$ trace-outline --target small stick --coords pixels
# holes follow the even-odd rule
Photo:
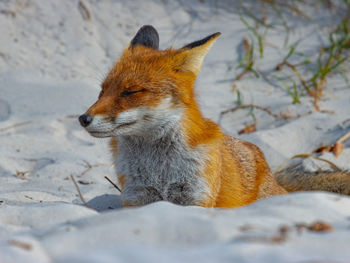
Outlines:
[[[122,192],[120,188],[112,181],[106,176],[104,178],[109,182],[121,193]]]
[[[76,188],[80,198],[83,204],[87,207],[91,209],[93,209],[92,207],[88,205],[83,196],[79,188],[79,187],[74,178],[72,175],[70,175],[71,179],[73,182]]]
[[[25,195],[25,198],[32,200],[35,200],[33,198],[27,195]]]

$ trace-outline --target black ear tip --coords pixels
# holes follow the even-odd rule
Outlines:
[[[153,26],[149,25],[145,25],[140,28],[131,42],[131,46],[133,47],[137,45],[142,45],[149,48],[158,49],[159,47],[159,36],[157,31]]]
[[[215,33],[210,35],[202,39],[188,44],[183,47],[183,48],[187,49],[191,49],[202,45],[204,44],[213,38],[217,37],[221,35],[221,32],[217,32]]]

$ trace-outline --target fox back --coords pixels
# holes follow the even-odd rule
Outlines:
[[[122,187],[122,198],[124,206],[138,206],[161,200],[165,200],[182,205],[197,205],[209,207],[234,207],[244,205],[269,195],[285,193],[284,189],[277,184],[259,148],[249,143],[225,135],[215,123],[203,117],[196,102],[194,92],[194,83],[205,56],[221,33],[216,33],[198,41],[193,42],[179,49],[158,50],[159,40],[157,31],[151,26],[143,26],[129,44],[104,81],[97,102],[90,107],[86,113],[79,117],[80,122],[91,135],[97,137],[111,137],[111,148],[119,181]]]

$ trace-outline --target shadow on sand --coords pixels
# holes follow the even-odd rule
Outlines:
[[[120,195],[119,195],[103,194],[105,195],[97,196],[87,202],[88,205],[99,212],[102,212],[113,209],[121,209],[122,207],[122,203]]]

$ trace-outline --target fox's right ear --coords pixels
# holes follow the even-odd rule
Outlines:
[[[159,37],[158,33],[154,27],[150,25],[143,25],[138,31],[135,36],[130,43],[129,48],[129,49],[133,49],[135,46],[139,45],[150,48],[157,49],[159,48]]]
[[[222,33],[218,32],[208,36],[205,38],[191,43],[186,45],[182,48],[178,50],[179,53],[175,56],[178,65],[177,71],[188,71],[192,72],[196,74],[200,71],[203,60],[215,41]]]

